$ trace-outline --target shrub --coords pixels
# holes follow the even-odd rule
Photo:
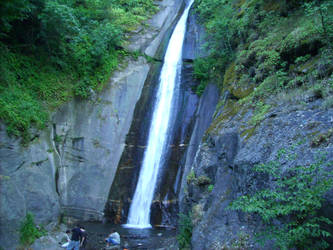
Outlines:
[[[214,185],[212,184],[210,184],[207,189],[207,190],[209,193],[212,192],[213,188],[214,190]]]
[[[34,217],[32,213],[28,212],[24,220],[21,225],[20,230],[20,243],[25,246],[31,245],[34,241],[42,236],[46,235],[46,231],[42,229],[37,228],[34,222]]]
[[[330,10],[332,10],[333,4],[331,1],[310,1],[305,3],[304,4],[304,8],[308,16],[313,17],[314,17],[315,25],[314,25],[317,30],[319,26],[319,31],[322,36],[327,43],[331,43],[333,40],[333,18],[331,14]]]
[[[236,210],[240,210],[247,213],[255,213],[259,215],[265,224],[265,231],[258,234],[258,239],[263,243],[268,240],[273,240],[274,244],[280,249],[289,249],[295,247],[299,249],[308,249],[312,248],[319,249],[326,248],[328,245],[324,239],[332,235],[321,226],[324,224],[332,224],[330,219],[318,215],[318,211],[321,207],[324,199],[323,195],[333,187],[332,172],[326,170],[328,166],[332,166],[332,162],[327,162],[321,154],[314,163],[305,166],[293,165],[284,172],[281,162],[289,162],[296,159],[297,155],[290,150],[280,150],[275,161],[254,166],[255,171],[266,174],[273,180],[271,187],[257,192],[252,195],[243,195],[230,204],[229,208]],[[281,224],[273,223],[278,219],[284,223]]]
[[[190,249],[192,233],[193,226],[192,223],[191,214],[186,215],[184,214],[179,214],[179,219],[178,223],[179,227],[179,231],[177,235],[177,239],[179,244],[179,248],[182,249]]]
[[[263,103],[263,102],[260,101],[256,103],[256,107],[254,113],[249,122],[250,125],[256,125],[261,122],[264,118],[267,112],[270,110],[271,106],[268,104]]]
[[[29,138],[29,130],[33,125],[39,129],[43,127],[48,119],[48,111],[60,106],[74,96],[85,98],[89,97],[92,92],[101,90],[108,81],[111,74],[119,64],[119,60],[125,56],[122,46],[128,38],[125,33],[134,29],[158,9],[152,0],[105,0],[91,1],[35,0],[33,1],[5,0],[0,2],[0,58],[0,119],[6,123],[9,132],[14,135],[23,137],[27,142]]]
[[[12,135],[19,136],[23,136],[24,142],[29,141],[29,135],[28,130],[33,124],[38,128],[43,128],[48,118],[48,114],[43,109],[42,105],[28,92],[20,87],[13,86],[5,89],[2,89],[0,85],[0,91],[1,95],[0,102],[0,119],[7,121],[7,132]]]
[[[196,179],[195,174],[193,170],[191,170],[189,174],[187,176],[187,184],[189,184],[196,181]]]
[[[195,93],[199,96],[201,96],[209,80],[213,76],[215,68],[214,67],[214,61],[209,57],[206,57],[202,58],[198,58],[194,60],[194,65],[193,63],[194,71],[194,78],[198,80],[200,82],[198,86],[196,86]]]
[[[198,177],[196,181],[196,183],[198,186],[202,186],[209,185],[211,183],[211,179],[209,177],[202,175]]]

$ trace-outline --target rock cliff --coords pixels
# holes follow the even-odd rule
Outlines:
[[[275,159],[280,149],[287,149],[297,144],[293,152],[299,156],[295,164],[302,165],[310,164],[320,152],[326,152],[328,161],[333,159],[333,139],[330,133],[332,126],[333,109],[326,110],[321,108],[322,99],[300,105],[291,105],[281,104],[266,114],[264,119],[257,127],[248,127],[248,120],[251,115],[252,110],[240,110],[235,114],[228,113],[227,105],[221,108],[222,115],[215,117],[212,126],[206,134],[196,154],[192,168],[195,177],[187,179],[186,199],[183,205],[188,211],[192,211],[194,227],[192,239],[192,249],[218,249],[235,246],[239,249],[258,249],[263,247],[254,244],[252,236],[262,228],[262,222],[257,215],[244,213],[227,209],[228,205],[240,195],[250,194],[263,188],[272,185],[274,181],[254,171],[253,167],[258,164],[270,161]],[[332,219],[331,213],[333,204],[332,191],[326,195],[326,203],[321,212]],[[318,138],[326,134],[325,139],[318,143]],[[203,177],[207,177],[208,182],[199,182]],[[212,191],[208,189],[208,185],[213,185]],[[285,162],[285,168],[289,164]],[[271,249],[272,245],[266,248]]]
[[[131,124],[136,103],[140,96],[147,76],[152,64],[146,60],[144,56],[140,56],[137,60],[128,59],[118,71],[114,73],[107,87],[100,93],[92,93],[90,100],[76,99],[65,105],[53,114],[52,121],[44,131],[34,131],[34,139],[26,146],[21,145],[20,140],[7,136],[5,126],[1,124],[0,167],[1,188],[0,227],[0,241],[3,248],[8,249],[17,244],[18,240],[18,226],[28,211],[34,213],[36,222],[44,224],[58,220],[60,215],[72,217],[83,220],[101,220],[103,216],[103,211],[122,151],[125,145],[125,139]],[[130,36],[128,49],[135,51],[139,50],[149,56],[159,58],[159,54],[163,53],[163,41],[167,40],[174,23],[184,5],[184,1],[165,0],[157,2],[161,10],[149,21],[149,26],[138,30]]]
[[[221,95],[211,122],[206,116],[196,122],[209,122],[202,126],[204,137],[192,136],[187,154],[179,199],[181,212],[189,215],[193,224],[191,243],[191,249],[273,249],[274,240],[263,246],[257,243],[255,235],[267,229],[259,213],[245,213],[239,210],[232,210],[229,205],[239,197],[246,195],[250,196],[263,189],[272,190],[277,181],[274,177],[255,171],[256,165],[272,162],[278,163],[283,177],[289,178],[291,169],[297,166],[310,166],[317,161],[318,156],[325,155],[325,162],[320,165],[321,170],[332,171],[333,145],[332,66],[332,52],[329,43],[325,45],[318,42],[318,34],[299,40],[298,33],[308,16],[304,16],[304,9],[294,2],[287,12],[282,14],[278,10],[274,10],[282,1],[258,1],[256,5],[251,1],[227,1],[216,13],[208,7],[207,3],[213,4],[217,1],[201,1],[200,7],[210,9],[202,15],[209,20],[205,14],[213,12],[216,18],[208,21],[207,27],[218,33],[218,26],[233,19],[240,21],[244,14],[253,17],[243,37],[236,32],[231,45],[233,49],[232,58],[226,69],[217,72],[211,81],[219,85]],[[332,219],[333,202],[331,189],[325,194],[323,204],[318,213]],[[282,65],[278,67],[273,63],[274,69],[265,71],[270,59],[259,52],[259,46],[266,54],[276,50]],[[281,226],[294,216],[289,214],[289,219],[281,216],[273,220],[272,224]],[[260,15],[268,10],[272,12],[267,13],[267,19],[274,17],[281,22],[275,26],[272,22],[264,23],[265,17]],[[221,34],[217,35],[215,45],[222,50],[224,29]],[[227,17],[219,16],[223,11],[227,11],[228,4],[234,16]],[[296,158],[281,159],[281,152],[288,152]],[[332,226],[324,225],[325,230],[332,233]],[[326,240],[332,245],[332,238],[327,236]],[[204,31],[201,27],[196,29],[200,34]],[[207,38],[214,39],[214,34],[210,33]],[[282,72],[284,78],[274,77]],[[323,181],[318,173],[318,181]],[[189,60],[197,58],[190,55]],[[209,65],[208,58],[205,65]],[[255,12],[249,10],[253,7]],[[201,19],[201,24],[206,22]],[[301,58],[306,55],[306,59]]]

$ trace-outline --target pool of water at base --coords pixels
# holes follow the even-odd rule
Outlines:
[[[88,242],[86,250],[100,250],[105,248],[106,244],[105,239],[110,233],[112,229],[113,229],[119,233],[121,237],[121,245],[120,249],[126,249],[130,250],[135,249],[164,250],[173,250],[178,249],[177,245],[176,234],[176,229],[172,227],[156,227],[144,229],[140,229],[126,228],[120,225],[116,225],[107,223],[89,222],[83,222],[79,224],[84,226],[88,234]]]

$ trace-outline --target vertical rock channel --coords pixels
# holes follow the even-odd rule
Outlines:
[[[193,77],[193,62],[195,58],[202,57],[206,55],[201,49],[204,42],[204,30],[196,21],[195,13],[189,10],[184,38],[184,42],[181,43],[182,49],[179,63],[177,84],[174,90],[171,108],[171,115],[163,157],[163,166],[159,170],[156,183],[154,187],[153,198],[150,205],[150,225],[175,226],[177,222],[177,215],[179,211],[178,197],[183,198],[179,195],[186,174],[203,135],[211,120],[219,96],[217,87],[213,84],[208,87],[200,98],[192,91],[198,84]],[[144,155],[147,148],[150,126],[153,116],[159,84],[162,62],[155,61],[149,73],[141,96],[136,105],[134,116],[130,131],[127,135],[125,148],[118,166],[116,175],[109,193],[109,197],[104,210],[106,219],[110,222],[116,224],[125,224],[129,222],[127,218],[144,160]],[[164,114],[161,121],[166,122]]]
[[[138,182],[129,213],[128,221],[126,227],[144,228],[151,227],[150,222],[150,208],[153,198],[159,170],[164,164],[164,156],[170,132],[172,105],[174,102],[174,94],[175,90],[180,85],[180,72],[182,61],[182,47],[184,39],[186,27],[186,22],[189,10],[194,0],[192,0],[185,10],[182,16],[177,24],[169,42],[159,80],[159,84],[153,116],[150,127],[147,147],[144,154],[144,158]]]

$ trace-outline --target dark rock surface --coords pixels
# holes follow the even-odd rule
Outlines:
[[[296,144],[294,151],[299,157],[292,163],[284,162],[286,170],[290,164],[299,164],[304,165],[314,162],[314,158],[320,152],[327,152],[327,160],[333,160],[333,137],[329,136],[322,143],[314,144],[319,136],[326,133],[333,127],[333,109],[326,110],[321,108],[321,100],[300,105],[292,104],[278,104],[267,113],[262,121],[255,127],[249,126],[252,110],[241,110],[234,115],[222,118],[224,110],[222,106],[221,116],[216,117],[197,153],[193,165],[193,170],[196,178],[203,176],[209,177],[214,188],[210,193],[205,185],[200,185],[190,180],[182,205],[194,214],[194,226],[192,244],[192,249],[222,249],[237,245],[242,249],[260,249],[264,248],[253,243],[252,236],[262,228],[262,223],[258,216],[226,209],[230,202],[240,195],[249,194],[266,187],[272,186],[272,181],[252,170],[256,164],[274,160],[279,149],[287,149]],[[332,211],[333,203],[332,190],[326,196],[326,202],[323,211]],[[332,219],[332,214],[324,213]],[[272,249],[268,244],[267,249]]]
[[[205,130],[208,128],[219,97],[219,92],[216,86],[212,84],[209,85],[201,98],[196,95],[193,90],[198,83],[193,79],[193,60],[198,57],[204,55],[202,50],[204,31],[202,27],[197,23],[192,10],[188,20],[183,50],[183,61],[180,88],[175,90],[174,98],[175,102],[172,110],[173,118],[172,133],[168,136],[169,143],[168,152],[166,153],[164,166],[159,173],[159,180],[157,184],[153,202],[151,209],[151,223],[154,225],[176,225],[177,221],[178,207],[178,194],[183,192],[184,173],[189,171],[195,153],[198,147]],[[148,135],[151,117],[153,111],[154,93],[154,89],[158,82],[159,72],[160,65],[156,64],[154,69],[150,72],[144,87],[143,92],[136,108],[132,125],[126,139],[126,144],[125,149],[119,164],[115,179],[112,185],[109,197],[105,211],[107,218],[114,223],[126,223],[131,200],[133,196],[139,174]]]
[[[183,50],[183,59],[184,61],[188,61],[190,62],[199,57],[203,57],[207,55],[207,52],[204,46],[206,33],[205,32],[204,27],[199,24],[197,20],[197,16],[194,12],[194,11],[193,7],[190,11],[188,20],[187,21],[187,29],[186,36],[184,41]]]

